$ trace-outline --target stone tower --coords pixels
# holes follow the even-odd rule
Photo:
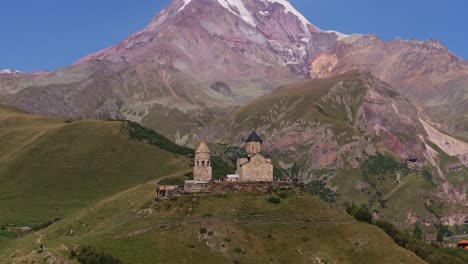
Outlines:
[[[196,181],[207,182],[212,180],[212,169],[210,157],[210,151],[207,145],[202,141],[198,147],[195,153],[194,177],[195,182]]]
[[[261,138],[257,135],[255,131],[253,131],[246,141],[246,153],[247,151],[248,155],[252,155],[256,154],[261,153],[261,146],[263,142]]]

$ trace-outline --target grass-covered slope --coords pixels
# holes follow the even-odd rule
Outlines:
[[[165,150],[143,141],[131,140],[123,122],[89,121],[81,121],[71,122],[65,119],[44,117],[29,114],[10,108],[0,106],[0,226],[8,224],[27,225],[44,222],[59,217],[63,217],[81,208],[88,206],[105,197],[156,178],[190,170],[187,158],[175,152],[177,145],[166,146]]]
[[[49,254],[68,261],[72,248],[78,251],[85,246],[90,246],[115,257],[127,264],[164,263],[424,263],[413,254],[399,247],[379,229],[370,225],[358,222],[343,212],[321,202],[312,196],[294,192],[282,193],[280,203],[268,202],[269,195],[246,193],[230,193],[221,195],[185,196],[165,201],[154,201],[153,184],[145,184],[105,199],[86,209],[82,210],[38,233],[29,235],[10,244],[4,251],[0,251],[0,258],[7,262],[16,256],[22,256],[21,261],[42,259]],[[41,242],[47,248],[41,255],[33,251],[39,248]],[[13,248],[17,251],[11,254]]]
[[[366,89],[360,79],[358,72],[351,72],[335,78],[314,80],[292,83],[284,86],[272,93],[257,99],[224,116],[214,124],[227,124],[232,125],[232,129],[228,130],[230,136],[235,137],[246,129],[257,128],[262,128],[262,130],[271,131],[282,129],[286,126],[297,121],[301,121],[305,125],[309,122],[326,124],[339,134],[347,132],[353,133],[353,119],[361,103],[361,98]],[[343,92],[342,96],[347,96],[346,100],[336,100],[329,95],[331,88],[340,83],[344,83],[346,87],[337,87],[336,92]],[[341,96],[336,94],[337,97]]]
[[[220,143],[227,149],[237,147],[253,129],[264,139],[263,149],[267,154],[271,154],[276,167],[280,170],[279,174],[283,176],[300,176],[307,181],[312,180],[322,181],[337,194],[336,202],[353,201],[360,205],[364,204],[380,217],[407,226],[416,223],[434,223],[453,224],[460,213],[466,214],[466,209],[464,168],[453,169],[457,165],[456,158],[452,158],[450,163],[440,166],[452,169],[447,178],[456,188],[448,187],[428,160],[426,141],[428,135],[418,116],[418,110],[406,99],[397,93],[392,87],[364,72],[354,71],[330,78],[310,80],[288,84],[233,111],[215,121],[205,131],[203,136],[213,142]],[[370,170],[366,166],[373,163],[374,169]],[[389,163],[396,168],[388,168]],[[408,160],[409,167],[404,166]]]

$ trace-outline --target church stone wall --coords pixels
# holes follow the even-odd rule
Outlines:
[[[194,171],[194,180],[197,181],[207,182],[212,180],[212,167],[210,166],[196,166],[195,164]]]
[[[270,159],[265,158],[263,155],[258,154],[251,157],[250,161],[244,164],[239,168],[239,172],[240,180],[242,181],[273,182],[273,166]]]
[[[250,154],[256,154],[261,152],[261,143],[259,142],[247,142],[245,148],[247,153]]]

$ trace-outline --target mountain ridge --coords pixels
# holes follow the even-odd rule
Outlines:
[[[438,41],[430,40],[425,42],[397,40],[386,42],[374,36],[358,34],[344,36],[331,32],[324,32],[313,26],[304,27],[304,21],[288,9],[284,1],[246,0],[231,1],[205,0],[189,1],[175,0],[152,19],[147,27],[105,50],[86,57],[78,63],[38,77],[23,77],[0,76],[0,101],[34,113],[75,118],[126,119],[138,122],[158,131],[181,145],[190,145],[200,137],[223,139],[228,143],[240,142],[245,129],[273,130],[267,132],[272,138],[271,150],[284,148],[292,151],[288,155],[304,165],[304,173],[313,174],[320,170],[357,169],[376,153],[388,153],[420,170],[429,165],[428,171],[441,185],[435,192],[453,206],[440,211],[451,213],[466,201],[464,164],[466,156],[463,152],[453,156],[440,147],[444,139],[455,137],[466,143],[466,86],[468,79],[466,62],[452,54]],[[317,89],[306,83],[329,82],[339,79],[341,75],[353,74],[357,69],[361,77]],[[445,135],[429,140],[427,127],[421,125],[420,118]],[[426,189],[429,182],[420,182],[419,173],[410,179]],[[277,88],[288,83],[299,90]],[[349,191],[361,184],[340,187]],[[281,93],[289,90],[296,98]],[[280,153],[276,158],[278,163],[285,155]],[[250,14],[245,22],[244,7]],[[291,169],[292,161],[288,160],[285,167]],[[256,26],[248,23],[251,16]],[[226,136],[226,128],[232,129]],[[419,214],[427,214],[422,209]]]

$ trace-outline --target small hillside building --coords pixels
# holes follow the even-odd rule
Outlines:
[[[205,142],[202,141],[196,150],[195,154],[194,169],[193,173],[194,177],[194,181],[199,182],[208,182],[212,180],[212,174],[211,153],[208,147]]]
[[[262,147],[263,141],[254,130],[250,135],[246,141],[245,149],[247,154],[239,157],[237,163],[237,167],[236,174],[239,175],[239,180],[242,182],[273,182],[273,166],[272,162],[271,157],[262,154]]]
[[[208,182],[203,181],[187,180],[184,185],[184,191],[188,193],[201,193],[208,192]]]
[[[457,243],[457,248],[464,249],[464,250],[468,250],[468,240],[462,240]]]
[[[179,195],[183,192],[183,188],[180,187],[182,186],[172,185],[158,185],[156,189],[156,196],[161,199]]]

